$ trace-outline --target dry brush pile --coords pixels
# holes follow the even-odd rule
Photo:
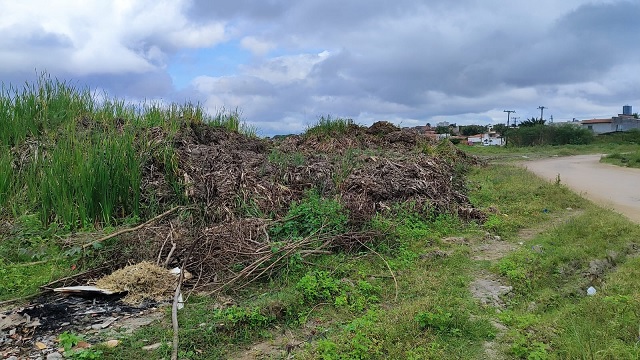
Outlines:
[[[459,164],[475,162],[454,147],[436,144],[416,132],[401,130],[389,123],[379,122],[368,128],[351,125],[345,133],[328,136],[292,136],[280,141],[247,137],[237,133],[200,124],[185,126],[172,138],[174,171],[169,177],[152,158],[143,172],[143,202],[157,201],[164,208],[181,201],[189,210],[119,238],[127,245],[114,252],[114,267],[146,260],[173,266],[185,265],[194,276],[194,287],[216,289],[229,285],[240,286],[277,270],[293,255],[300,258],[337,251],[354,251],[385,235],[361,230],[375,214],[392,209],[394,205],[410,202],[418,209],[427,209],[432,214],[459,214],[467,220],[484,221],[484,214],[471,206],[465,193],[464,179],[459,173]],[[339,202],[347,217],[347,228],[337,231],[326,229],[320,223],[315,231],[291,238],[274,238],[272,229],[285,221],[297,221],[288,217],[290,206],[303,200],[310,190]],[[157,132],[154,137],[159,141],[164,141],[162,132]]]

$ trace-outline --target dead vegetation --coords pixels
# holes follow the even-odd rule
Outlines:
[[[150,262],[145,261],[119,269],[108,275],[98,280],[96,283],[97,288],[106,289],[118,293],[127,293],[123,300],[127,303],[132,304],[139,304],[145,300],[165,301],[169,298],[175,288],[177,281],[177,276],[170,274],[168,270]]]
[[[110,265],[114,269],[147,260],[162,265],[180,266],[183,262],[194,277],[189,286],[201,289],[217,289],[240,286],[278,271],[291,256],[307,257],[338,251],[356,251],[381,238],[383,234],[362,230],[376,213],[388,211],[398,204],[412,203],[415,208],[425,210],[425,217],[446,213],[459,215],[467,220],[483,221],[486,215],[472,207],[468,200],[461,168],[478,161],[446,143],[439,145],[416,132],[400,129],[389,123],[379,122],[368,128],[349,124],[344,132],[328,136],[321,133],[291,136],[280,141],[247,137],[237,133],[201,124],[184,125],[173,137],[158,129],[150,129],[147,138],[159,144],[166,140],[172,142],[172,152],[152,157],[143,172],[143,202],[166,208],[177,203],[190,204],[188,208],[142,228],[119,236],[120,246],[112,251]],[[301,201],[309,190],[338,200],[348,214],[348,230],[340,233],[319,231],[300,238],[271,239],[270,228],[282,221],[296,220],[286,218],[290,205]]]

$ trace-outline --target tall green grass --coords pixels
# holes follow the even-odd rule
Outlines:
[[[345,134],[354,123],[352,119],[340,118],[334,118],[329,115],[325,116],[321,116],[315,124],[307,128],[304,135],[313,135],[322,137],[325,136],[333,136],[338,135]]]
[[[101,225],[115,225],[126,217],[141,217],[141,185],[143,165],[153,157],[161,160],[170,179],[178,178],[176,161],[171,138],[180,128],[194,124],[205,124],[255,136],[255,130],[246,126],[241,120],[240,112],[223,110],[212,116],[199,104],[165,104],[158,102],[130,103],[120,99],[115,99],[43,74],[35,83],[26,83],[21,87],[3,84],[0,96],[0,189],[0,217],[15,216],[32,213],[38,214],[44,226],[55,222],[72,229]],[[159,144],[150,128],[161,128],[166,136]]]

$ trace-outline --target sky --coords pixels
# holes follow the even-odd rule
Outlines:
[[[555,122],[610,117],[622,112],[622,105],[632,105],[634,113],[640,109],[640,1],[616,0],[454,0],[253,0],[74,0],[0,0],[0,82],[17,86],[36,79],[40,71],[133,102],[148,101],[201,103],[212,115],[219,111],[239,109],[245,122],[255,127],[260,135],[300,133],[323,116],[350,118],[364,126],[383,119],[404,127],[447,122],[461,125],[506,123],[506,110],[515,110],[516,121],[541,116],[538,107],[544,106],[544,119],[553,118]]]

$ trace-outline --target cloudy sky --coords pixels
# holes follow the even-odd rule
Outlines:
[[[302,132],[321,115],[352,118],[365,126],[377,120],[388,120],[405,127],[445,121],[461,124],[487,124],[507,121],[503,110],[516,110],[516,118],[540,117],[538,106],[545,106],[544,117],[552,115],[555,121],[614,116],[627,104],[640,111],[640,1],[616,0],[456,0],[289,0],[90,0],[0,0],[0,82],[18,84],[35,79],[37,72],[45,71],[54,76],[106,91],[112,96],[138,102],[143,99],[200,102],[213,113],[223,108],[241,110],[244,120],[266,135]]]

